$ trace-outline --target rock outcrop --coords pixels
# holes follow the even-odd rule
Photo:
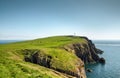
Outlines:
[[[99,60],[100,63],[105,64],[105,60],[102,56]]]
[[[92,69],[87,68],[86,71],[88,72],[92,72]]]
[[[23,52],[25,55],[24,59],[26,62],[30,62],[41,65],[42,66],[46,66],[44,67],[50,68],[50,64],[52,57],[50,56],[48,56],[44,54],[39,50],[35,49],[24,49]]]
[[[83,43],[75,43],[64,46],[64,48],[65,50],[73,53],[81,59],[83,60],[81,61],[85,61],[83,62],[87,64],[90,63],[100,62],[100,56],[99,58],[98,54],[102,54],[104,52],[101,50],[96,48],[94,44],[93,44],[91,40],[90,40],[86,37],[80,37],[83,38],[87,41]]]

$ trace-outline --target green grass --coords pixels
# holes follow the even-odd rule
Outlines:
[[[17,42],[8,44],[1,44],[0,47],[0,78],[64,78],[64,75],[62,73],[58,74],[56,74],[53,70],[43,67],[39,65],[37,65],[27,62],[24,61],[24,54],[22,54],[22,50],[27,49],[36,49],[41,50],[43,54],[47,56],[47,55],[52,56],[52,59],[51,64],[52,68],[65,70],[68,71],[74,71],[75,69],[75,65],[78,61],[78,57],[76,56],[72,53],[66,51],[62,48],[66,45],[74,43],[78,43],[85,44],[86,42],[87,41],[83,38],[78,37],[60,36],[56,36],[52,37],[44,38],[33,40],[25,41],[21,42]]]

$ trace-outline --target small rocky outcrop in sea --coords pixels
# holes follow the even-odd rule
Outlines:
[[[100,63],[105,64],[105,60],[102,56],[99,60]]]
[[[93,70],[89,68],[87,68],[86,71],[88,72],[92,72]]]

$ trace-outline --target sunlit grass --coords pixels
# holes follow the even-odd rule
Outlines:
[[[78,59],[75,55],[69,52],[65,51],[62,47],[68,44],[75,43],[86,43],[86,40],[82,38],[78,37],[60,36],[54,36],[56,37],[51,37],[39,39],[27,41],[18,42],[7,44],[1,44],[0,47],[0,78],[63,78],[62,74],[61,76],[60,76],[56,74],[52,71],[50,69],[37,65],[33,65],[35,64],[29,63],[24,61],[24,55],[21,51],[25,49],[35,49],[42,50],[44,55],[47,55],[52,56],[51,67],[53,68],[65,70],[69,70],[67,71],[73,70],[76,68],[74,67]]]

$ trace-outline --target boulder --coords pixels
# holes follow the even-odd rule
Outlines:
[[[88,71],[86,72],[92,72],[93,70],[89,68],[85,69]]]
[[[105,60],[102,56],[99,60],[100,63],[105,64]]]

